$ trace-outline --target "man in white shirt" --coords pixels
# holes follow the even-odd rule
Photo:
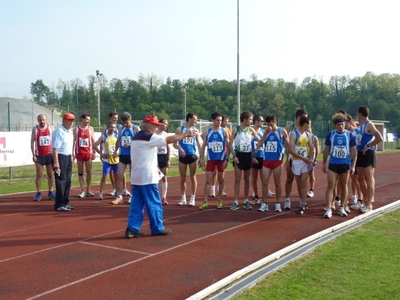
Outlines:
[[[149,218],[151,234],[156,236],[159,235],[166,235],[170,234],[172,230],[163,226],[163,212],[162,203],[158,188],[158,184],[160,176],[158,166],[157,151],[157,147],[176,142],[186,137],[191,137],[199,135],[197,130],[190,130],[170,136],[162,136],[155,134],[163,123],[159,122],[157,116],[148,115],[143,119],[142,130],[137,133],[132,139],[131,146],[131,157],[132,167],[131,174],[132,192],[133,196],[131,201],[127,227],[125,233],[125,238],[136,238],[144,235],[140,230],[143,220],[143,209],[145,206]]]

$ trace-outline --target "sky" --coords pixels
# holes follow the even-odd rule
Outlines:
[[[80,78],[87,85],[87,78],[98,70],[109,80],[126,78],[137,80],[140,75],[156,75],[165,81],[168,77],[184,81],[190,78],[198,78],[236,80],[238,67],[237,58],[239,52],[239,71],[241,79],[250,80],[254,73],[260,81],[266,78],[300,82],[307,76],[328,81],[331,76],[362,76],[367,72],[380,73],[400,73],[400,46],[398,30],[400,26],[397,0],[239,0],[239,9],[235,0],[44,0],[0,0],[1,13],[0,24],[0,97],[30,97],[30,84],[40,79],[52,89],[60,79],[66,82]],[[238,22],[237,14],[239,10],[239,41],[237,37]]]

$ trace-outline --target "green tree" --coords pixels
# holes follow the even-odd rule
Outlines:
[[[31,83],[31,87],[30,91],[33,97],[34,102],[35,102],[42,105],[48,102],[47,99],[48,98],[50,93],[50,89],[45,85],[41,79],[39,81],[38,79],[35,83]]]

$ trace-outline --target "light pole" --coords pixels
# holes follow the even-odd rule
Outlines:
[[[101,116],[100,109],[100,90],[101,86],[100,81],[100,76],[103,76],[103,74],[98,71],[100,70],[96,70],[97,84],[98,89],[97,93],[97,97],[98,113],[98,123],[99,131],[101,128],[101,121],[100,114]]]
[[[240,84],[239,65],[239,0],[237,0],[237,123],[239,126],[240,122]]]
[[[182,88],[183,96],[183,102],[184,100],[183,107],[183,119],[187,118],[186,117],[186,106],[187,108],[186,101],[187,101],[186,94],[186,86]]]

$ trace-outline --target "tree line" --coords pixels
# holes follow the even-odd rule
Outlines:
[[[185,81],[169,78],[165,81],[155,75],[144,76],[140,75],[138,80],[113,78],[109,80],[104,76],[88,76],[88,84],[78,79],[67,82],[60,80],[52,89],[45,85],[41,79],[31,84],[31,92],[34,102],[43,105],[56,104],[69,109],[79,115],[85,112],[92,114],[92,124],[97,124],[97,94],[100,89],[101,120],[104,124],[108,119],[108,113],[115,110],[120,113],[126,111],[131,113],[133,120],[139,120],[148,114],[156,114],[159,118],[164,117],[170,120],[184,119],[186,111],[197,113],[200,119],[208,120],[212,112],[217,111],[229,115],[232,122],[236,122],[237,110],[237,87],[236,80],[229,81],[217,79],[197,78],[191,78]],[[261,81],[255,74],[251,75],[249,80],[242,79],[240,83],[241,95],[241,104],[240,111],[248,110],[256,114],[275,114],[281,122],[294,119],[295,111],[300,107],[306,109],[313,122],[321,120],[330,120],[333,113],[340,109],[344,109],[355,118],[359,105],[367,105],[370,109],[370,119],[391,121],[388,125],[389,131],[400,133],[400,75],[383,73],[379,75],[369,72],[363,76],[352,78],[348,76],[332,76],[327,84],[321,79],[309,77],[300,82],[266,78]]]

